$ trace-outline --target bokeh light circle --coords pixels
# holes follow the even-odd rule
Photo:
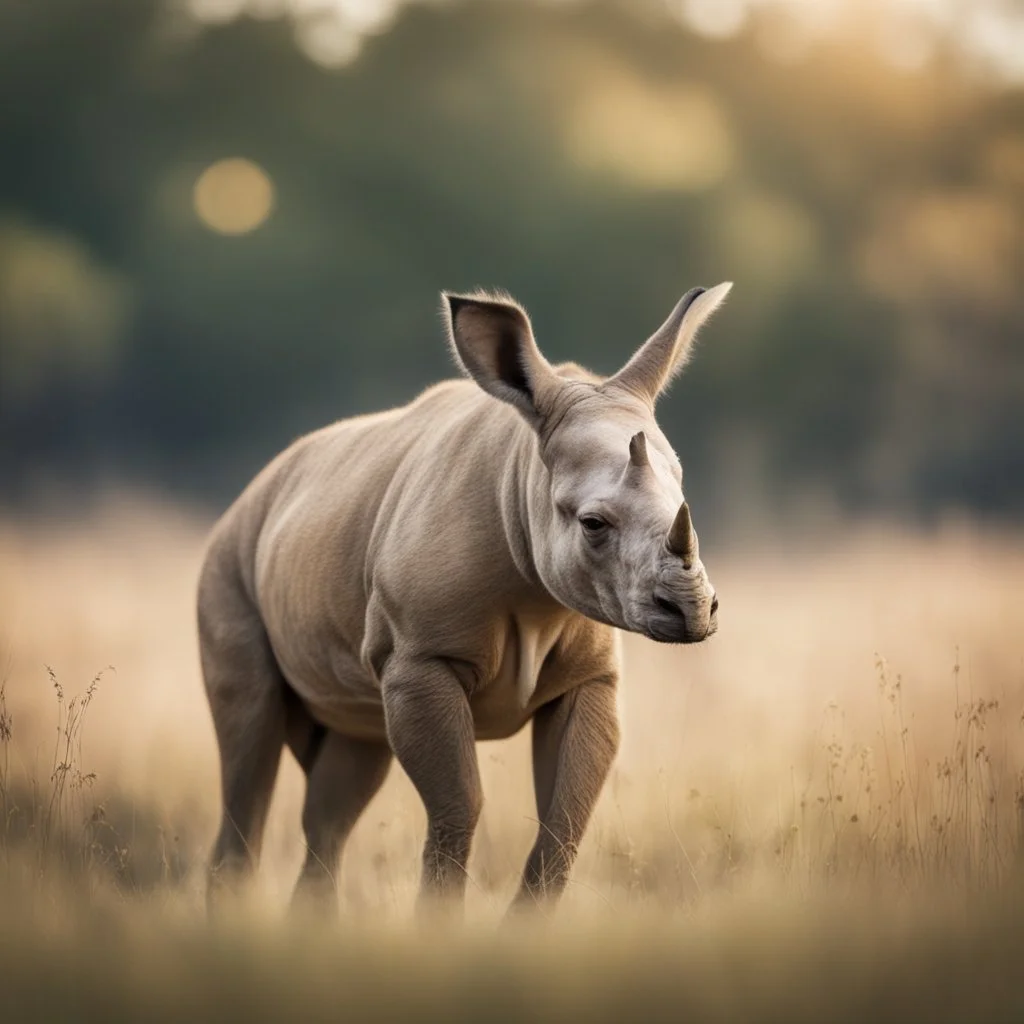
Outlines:
[[[242,235],[257,229],[270,215],[274,201],[274,187],[269,175],[255,163],[245,158],[235,157],[220,160],[205,169],[195,182],[193,197],[195,211],[201,222],[212,231],[227,235]]]

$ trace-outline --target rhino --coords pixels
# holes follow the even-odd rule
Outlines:
[[[288,746],[307,778],[302,820],[307,850],[292,902],[320,907],[336,899],[335,875],[345,840],[398,758],[427,810],[418,907],[463,905],[471,844],[483,802],[475,742],[510,737],[532,722],[533,777],[539,826],[512,908],[553,903],[566,887],[580,842],[618,749],[619,629],[666,643],[698,643],[717,632],[718,598],[701,560],[678,457],[655,421],[655,402],[692,354],[695,335],[732,286],[692,289],[618,373],[604,379],[574,364],[553,365],[540,353],[526,310],[504,293],[442,294],[442,312],[452,353],[464,376],[431,386],[405,407],[341,420],[298,439],[255,477],[212,529],[198,584],[198,626],[202,671],[220,753],[223,817],[209,863],[208,902],[237,887],[255,868],[282,750]]]

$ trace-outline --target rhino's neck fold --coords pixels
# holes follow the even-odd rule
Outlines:
[[[555,600],[544,583],[539,563],[543,561],[543,542],[550,525],[551,513],[547,470],[541,460],[536,436],[527,424],[521,421],[515,424],[514,433],[510,436],[505,463],[500,473],[503,528],[505,539],[514,564],[524,582],[537,591],[537,597]]]

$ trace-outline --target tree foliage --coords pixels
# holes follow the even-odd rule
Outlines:
[[[160,0],[48,0],[0,3],[0,471],[11,499],[43,471],[87,482],[108,473],[156,481],[222,500],[297,433],[341,416],[403,401],[451,370],[436,312],[439,289],[504,286],[529,307],[544,351],[611,373],[692,284],[736,280],[735,292],[660,414],[686,465],[688,478],[716,506],[816,491],[851,509],[872,506],[922,513],[952,506],[1013,515],[1024,509],[1024,93],[992,82],[970,81],[946,58],[912,74],[889,67],[854,38],[827,44],[783,65],[766,53],[755,25],[729,41],[711,41],[618,4],[463,3],[409,7],[345,69],[325,70],[302,55],[286,18],[244,18],[204,27]],[[194,182],[217,159],[251,159],[273,183],[274,207],[262,227],[227,236],[206,228],[194,211]]]

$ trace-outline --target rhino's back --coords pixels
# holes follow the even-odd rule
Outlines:
[[[477,473],[488,470],[457,438],[479,434],[496,419],[506,420],[505,410],[485,397],[469,381],[447,381],[426,391],[413,403],[387,412],[343,420],[301,438],[268,467],[266,481],[255,480],[253,499],[265,509],[254,552],[254,592],[263,612],[272,619],[284,593],[288,594],[288,613],[311,619],[323,611],[322,604],[343,605],[342,625],[347,631],[360,627],[363,609],[356,597],[362,596],[368,555],[372,555],[374,540],[388,525],[405,489],[412,484],[424,501],[445,484],[458,465],[475,464]],[[437,496],[435,503],[452,497]]]

